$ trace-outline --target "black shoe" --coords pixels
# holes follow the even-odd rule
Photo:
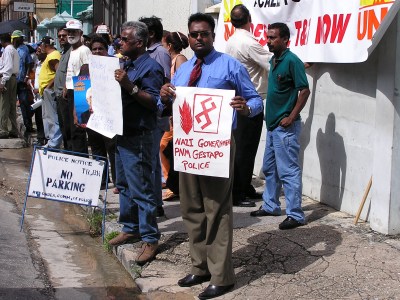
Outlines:
[[[12,138],[19,138],[19,135],[14,133],[9,133],[9,136],[7,137]]]
[[[37,130],[32,127],[28,127],[27,129],[26,127],[26,132],[31,133],[35,133],[36,131]]]
[[[162,206],[157,206],[157,217],[164,217],[165,215],[165,214],[164,210]]]
[[[9,137],[9,135],[7,134],[3,135],[5,134],[1,135],[0,134],[0,139],[8,139]]]
[[[262,199],[262,193],[259,193],[254,190],[255,191],[246,193],[246,197],[250,199],[256,199],[254,200],[261,199]]]
[[[266,211],[262,208],[262,206],[260,206],[260,208],[256,211],[251,212],[250,215],[250,216],[254,217],[271,216],[281,216],[278,214],[273,214]]]
[[[234,286],[234,284],[226,286],[223,286],[209,285],[203,292],[199,294],[198,298],[202,300],[205,299],[209,299],[217,297],[225,294],[231,290]]]
[[[43,146],[47,144],[45,143],[47,143],[45,139],[37,139],[34,143],[34,145],[39,146]]]
[[[283,222],[279,224],[279,229],[283,230],[292,229],[301,226],[306,225],[304,224],[299,222],[291,217],[287,217]]]
[[[188,275],[178,281],[178,285],[182,287],[189,287],[203,283],[208,281],[211,279],[211,275],[204,275],[204,276],[188,274]]]
[[[244,207],[254,207],[256,206],[255,202],[249,199],[234,199],[233,202],[233,206]]]

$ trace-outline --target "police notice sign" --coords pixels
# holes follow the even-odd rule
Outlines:
[[[42,149],[36,148],[36,149],[29,186],[28,195],[34,197],[91,206],[98,206],[99,193],[104,166],[104,161],[91,159],[58,152],[53,152],[49,149]]]

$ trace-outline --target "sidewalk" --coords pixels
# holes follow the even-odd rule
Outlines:
[[[284,231],[278,230],[278,225],[286,216],[255,218],[249,216],[249,212],[255,209],[234,207],[234,231],[233,258],[237,282],[233,291],[218,299],[350,299],[400,299],[400,237],[390,237],[375,233],[364,223],[353,225],[354,217],[334,210],[304,196],[302,205],[308,220],[308,225],[291,230]],[[190,271],[190,258],[188,250],[188,240],[179,211],[179,201],[165,203],[164,209],[166,216],[158,219],[162,236],[157,258],[143,267],[137,266],[134,261],[140,243],[121,246],[114,248],[114,253],[149,299],[197,299],[197,295],[209,284],[207,283],[189,288],[180,288],[176,282]],[[106,222],[106,232],[119,231],[120,227],[117,223],[118,207],[118,195],[113,195],[111,189],[107,195],[108,218],[113,220]],[[262,182],[259,181],[257,190],[262,191]],[[258,201],[256,209],[262,204]]]

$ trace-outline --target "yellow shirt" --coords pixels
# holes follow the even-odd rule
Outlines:
[[[49,65],[49,61],[53,60],[57,60],[59,61],[61,56],[60,52],[56,50],[54,50],[54,51],[48,54],[45,60],[42,65],[39,76],[39,91],[40,95],[43,95],[43,92],[46,86],[53,80],[55,76],[55,71],[51,70]]]

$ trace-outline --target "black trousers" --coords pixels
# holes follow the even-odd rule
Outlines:
[[[71,131],[70,127],[68,102],[64,97],[60,96],[56,97],[57,105],[57,111],[59,123],[63,138],[64,149],[67,150],[72,151]]]
[[[107,154],[110,163],[111,169],[111,177],[114,184],[116,183],[115,162],[115,158],[116,138],[111,139],[104,136],[97,132],[87,128],[88,141],[91,148],[92,155],[102,156],[107,158]],[[105,184],[110,180],[106,179],[106,172],[103,173],[102,183]]]
[[[86,129],[75,125],[74,122],[74,91],[72,90],[68,90],[67,93],[67,98],[69,117],[69,123],[65,124],[64,122],[64,125],[69,127],[71,134],[71,150],[75,152],[84,153],[88,154],[88,142],[86,134]]]
[[[236,152],[234,164],[234,181],[232,195],[233,193],[233,201],[242,199],[243,200],[248,192],[250,192],[253,188],[251,184],[255,160],[262,130],[263,122],[264,119],[263,112],[252,118],[250,118],[237,114],[237,126],[233,133],[236,144]]]

